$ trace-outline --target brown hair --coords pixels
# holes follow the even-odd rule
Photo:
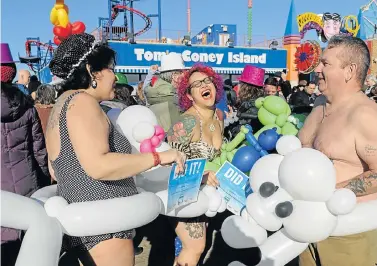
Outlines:
[[[145,100],[144,97],[143,89],[144,81],[142,81],[138,83],[137,94],[139,98],[143,101]]]
[[[253,85],[242,82],[240,82],[240,86],[238,95],[238,99],[239,103],[245,102],[251,100],[255,100],[258,98],[263,97],[264,93],[263,89],[262,87],[258,87]]]

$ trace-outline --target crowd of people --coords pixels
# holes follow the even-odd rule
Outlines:
[[[42,84],[26,70],[19,70],[17,82],[13,83],[16,76],[16,67],[13,60],[1,61],[2,74],[1,78],[2,110],[1,115],[2,137],[2,189],[22,195],[29,196],[41,187],[57,182],[58,194],[71,203],[130,196],[138,193],[132,177],[156,166],[177,163],[179,171],[184,171],[185,159],[204,158],[210,161],[217,156],[224,141],[229,141],[239,132],[242,125],[250,124],[255,132],[263,127],[258,118],[258,110],[255,103],[259,97],[279,96],[290,105],[293,113],[307,115],[304,126],[298,135],[304,146],[320,150],[332,160],[338,176],[338,187],[345,187],[354,191],[361,202],[377,198],[377,77],[367,74],[369,66],[369,53],[365,43],[354,37],[333,37],[324,53],[313,80],[300,80],[296,87],[287,80],[287,70],[269,75],[262,69],[251,65],[246,66],[237,83],[229,79],[224,80],[210,67],[199,64],[187,69],[180,55],[173,53],[162,56],[160,66],[151,65],[148,75],[135,88],[129,84],[125,74],[115,73],[115,52],[105,44],[95,42],[94,37],[88,34],[71,35],[58,47],[49,66],[53,74],[63,81],[57,84]],[[113,125],[106,114],[112,109],[124,109],[133,105],[145,105],[155,113],[159,123],[167,133],[167,140],[172,149],[165,152],[132,154],[130,142]],[[377,231],[371,231],[363,234],[329,239],[313,245],[300,256],[301,266],[318,265],[358,265],[373,266],[377,260]],[[132,239],[135,234],[134,230],[87,237],[63,237],[63,251],[72,253],[85,265],[133,265],[135,251]],[[206,227],[211,220],[202,216],[188,219],[170,218],[171,224],[177,235],[176,260],[170,264],[194,266],[198,264],[206,245]],[[1,228],[2,265],[14,265],[22,237],[22,232],[7,228]],[[219,183],[214,172],[206,171],[203,177],[203,184],[216,187]],[[231,123],[224,123],[230,116],[239,118]]]

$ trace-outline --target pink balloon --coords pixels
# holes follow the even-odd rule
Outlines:
[[[154,147],[158,146],[159,145],[161,141],[157,136],[153,136],[151,139],[151,142]]]
[[[157,125],[155,127],[155,135],[165,135],[165,131],[164,130],[161,126]]]
[[[141,153],[145,153],[154,152],[155,150],[154,145],[153,147],[151,140],[149,139],[147,139],[143,141],[140,145],[140,151]]]

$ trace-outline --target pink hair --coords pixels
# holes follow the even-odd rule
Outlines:
[[[193,73],[198,72],[205,74],[209,77],[213,77],[213,83],[216,89],[216,97],[215,104],[219,102],[223,96],[223,81],[221,77],[210,67],[200,64],[196,64],[188,70],[184,72],[184,73],[179,82],[179,85],[177,89],[178,93],[178,100],[180,108],[184,111],[188,110],[192,105],[192,101],[187,97],[189,86],[189,79]]]

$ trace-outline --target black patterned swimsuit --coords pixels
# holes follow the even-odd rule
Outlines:
[[[58,195],[63,197],[68,203],[94,201],[109,199],[114,198],[131,196],[138,193],[134,182],[133,178],[127,178],[115,181],[104,181],[96,180],[91,177],[85,172],[80,163],[73,148],[68,132],[66,118],[67,108],[72,98],[80,92],[75,92],[67,98],[64,104],[59,117],[60,152],[57,158],[51,164],[57,179],[58,189]],[[64,236],[63,247],[66,250],[74,248],[81,250],[89,250],[99,243],[112,238],[132,239],[134,234],[133,230],[129,230],[120,232],[94,236],[82,237],[78,237]],[[114,129],[113,125],[109,123],[110,130],[109,135],[109,142],[110,152],[131,154],[131,146],[127,138]]]

